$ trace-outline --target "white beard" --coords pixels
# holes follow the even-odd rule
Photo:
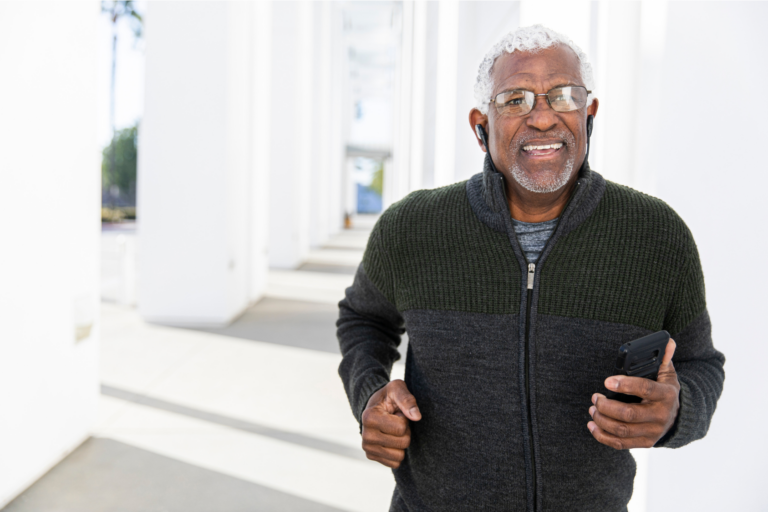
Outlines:
[[[570,179],[573,169],[575,161],[575,139],[571,133],[564,130],[559,130],[554,132],[545,134],[550,137],[562,139],[566,145],[565,149],[569,151],[570,156],[565,165],[561,170],[547,169],[538,173],[537,180],[530,177],[517,163],[515,158],[509,168],[510,172],[517,183],[525,189],[535,193],[549,193],[557,191],[566,185]],[[522,148],[530,141],[539,136],[535,134],[526,134],[515,141],[510,149],[513,155],[518,155]]]
[[[536,193],[549,193],[557,191],[566,185],[570,179],[574,164],[574,159],[572,156],[566,163],[565,167],[560,171],[549,169],[538,174],[539,179],[534,180],[516,164],[511,167],[510,172],[519,185],[529,191]]]

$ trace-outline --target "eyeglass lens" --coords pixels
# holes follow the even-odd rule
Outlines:
[[[514,116],[520,116],[525,115],[531,111],[535,104],[536,97],[533,92],[524,90],[504,91],[495,97],[495,102],[497,109],[500,114],[506,114]],[[583,108],[586,104],[588,94],[586,88],[582,87],[572,87],[561,87],[550,90],[547,94],[550,106],[556,111],[561,112],[567,112]]]

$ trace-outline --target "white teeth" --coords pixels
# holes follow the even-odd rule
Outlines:
[[[557,143],[553,144],[545,145],[540,145],[536,146],[530,145],[524,146],[523,149],[525,151],[538,150],[553,149],[557,149],[561,148],[563,144],[561,143]]]

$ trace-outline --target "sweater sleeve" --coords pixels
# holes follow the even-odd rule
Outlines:
[[[336,324],[342,359],[339,370],[354,416],[361,423],[362,414],[371,395],[389,382],[392,365],[400,357],[397,349],[404,331],[404,320],[395,306],[379,288],[388,288],[383,280],[378,287],[368,275],[385,276],[391,277],[386,267],[386,256],[383,251],[379,233],[375,228],[368,243],[363,263],[358,267],[352,287],[347,288],[345,297],[339,304],[340,314]]]
[[[697,249],[691,237],[689,240],[686,262],[681,272],[672,303],[668,310],[664,328],[670,332],[677,345],[673,360],[681,388],[679,397],[680,407],[676,421],[672,428],[655,446],[659,447],[678,448],[704,437],[707,432],[724,384],[724,355],[714,348],[711,335],[711,325],[705,302],[704,280]]]

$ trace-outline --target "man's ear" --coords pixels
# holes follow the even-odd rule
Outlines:
[[[469,120],[470,126],[479,146],[485,153],[486,149],[482,140],[478,134],[476,130],[476,125],[481,125],[485,130],[488,134],[488,119],[486,115],[481,113],[478,109],[472,109],[469,114]]]
[[[597,98],[593,98],[593,100],[591,104],[587,107],[587,114],[589,115],[596,116],[599,106],[599,102]]]

